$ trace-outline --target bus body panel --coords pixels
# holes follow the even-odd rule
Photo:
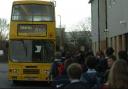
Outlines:
[[[8,77],[9,75],[9,80],[19,80],[34,81],[50,81],[49,76],[50,71],[51,67],[51,64],[49,63],[15,63],[9,62],[9,66],[8,64],[9,68],[9,73]]]
[[[54,3],[53,2],[49,2],[41,0],[16,0],[18,1],[14,1],[13,4],[13,5],[20,4],[39,4],[50,5],[54,5]]]

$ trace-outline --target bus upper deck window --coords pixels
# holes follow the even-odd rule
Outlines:
[[[14,5],[13,7],[12,20],[27,21],[54,21],[54,10],[52,6],[48,5],[39,5],[32,4],[28,5]]]

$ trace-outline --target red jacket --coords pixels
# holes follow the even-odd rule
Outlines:
[[[108,86],[108,84],[106,83],[100,88],[103,89],[109,89]]]

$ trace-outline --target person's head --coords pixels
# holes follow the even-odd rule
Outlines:
[[[106,53],[106,57],[107,56],[113,55],[114,51],[115,50],[111,47],[107,48],[107,49],[105,53]]]
[[[119,59],[122,59],[127,61],[128,63],[128,55],[126,51],[122,50],[118,52],[118,55]]]
[[[68,60],[67,58],[64,62],[64,69],[67,70],[68,66],[73,63],[72,59],[70,57]]]
[[[122,60],[118,60],[116,61],[115,61],[111,69],[110,68],[109,78],[108,79],[109,89],[128,89],[128,66],[126,61]]]
[[[97,58],[104,58],[104,54],[101,50],[97,52],[96,55]]]
[[[56,52],[55,55],[56,60],[57,59],[61,59],[61,52]]]
[[[90,50],[85,53],[85,57],[92,56],[94,56],[94,54],[92,50]]]
[[[108,66],[110,69],[111,67],[116,60],[116,56],[112,55],[110,56],[109,57],[107,60]]]
[[[68,66],[67,70],[67,74],[68,74],[70,80],[76,79],[80,79],[82,72],[82,68],[80,64],[76,63],[72,63],[72,64]]]
[[[86,62],[87,67],[90,69],[94,69],[97,63],[96,57],[92,56],[88,56]]]
[[[72,53],[68,51],[67,51],[65,56],[66,58],[67,59],[72,57]]]

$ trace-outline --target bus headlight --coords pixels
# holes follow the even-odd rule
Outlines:
[[[18,73],[18,69],[13,69],[13,71],[12,69],[13,73]]]
[[[9,72],[12,73],[18,73],[19,70],[17,69],[9,69]]]
[[[44,70],[45,75],[46,74],[47,74],[51,73],[47,70]]]
[[[13,69],[13,72],[16,73],[18,71],[15,69]]]

